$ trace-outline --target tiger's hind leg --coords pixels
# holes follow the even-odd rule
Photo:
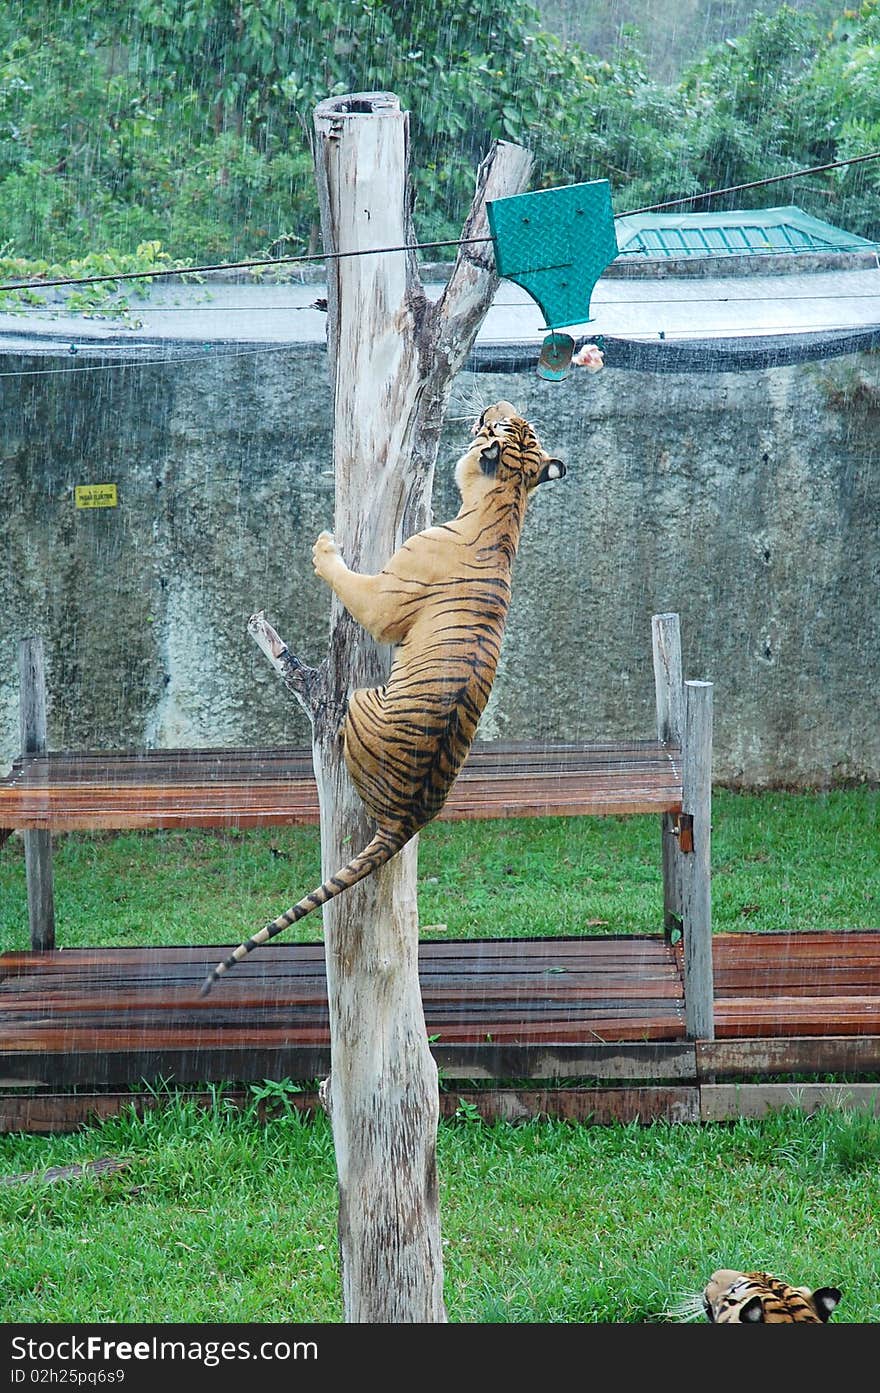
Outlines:
[[[388,737],[388,717],[383,705],[383,690],[362,688],[353,692],[349,698],[343,729],[345,761],[349,774],[366,809],[377,821],[385,823],[394,800],[392,789],[407,781],[406,770],[400,768],[397,755],[391,756]]]

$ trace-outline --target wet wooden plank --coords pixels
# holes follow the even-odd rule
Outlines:
[[[32,1134],[69,1133],[86,1124],[100,1122],[128,1111],[141,1117],[168,1104],[168,1096],[163,1093],[133,1093],[128,1091],[91,1093],[79,1091],[75,1093],[13,1094],[0,1094],[0,1133],[23,1131]],[[315,1113],[321,1109],[317,1091],[305,1089],[289,1095],[291,1105],[303,1112]],[[182,1089],[175,1091],[183,1099],[208,1112],[217,1105],[217,1097],[213,1092]],[[242,1109],[254,1103],[253,1095],[247,1090],[229,1088],[222,1091],[222,1105]],[[265,1115],[277,1110],[261,1102],[257,1104],[258,1115]]]
[[[249,778],[213,780],[183,784],[171,779],[171,770],[163,781],[155,777],[160,771],[150,771],[150,780],[118,779],[53,781],[50,770],[45,784],[3,785],[2,806],[43,809],[64,803],[72,807],[161,805],[171,808],[197,804],[200,799],[211,799],[219,804],[240,802],[242,806],[269,806],[291,795],[309,807],[316,798],[315,782],[300,778]],[[620,788],[649,792],[678,787],[670,769],[661,765],[621,766],[603,765],[600,770],[566,768],[547,774],[522,770],[501,774],[468,774],[462,771],[456,783],[471,801],[514,798],[524,792],[531,796],[558,796],[563,801],[587,794],[590,790],[612,792]]]
[[[602,934],[528,937],[450,938],[423,940],[419,945],[419,954],[425,957],[505,955],[515,950],[517,955],[542,956],[552,952],[579,954],[604,954],[617,952],[628,956],[654,952],[658,956],[671,957],[671,951],[661,934],[612,934]],[[138,957],[144,961],[157,959],[185,962],[197,955],[224,951],[234,939],[223,943],[143,946],[135,945],[60,948],[49,953],[39,954],[23,950],[1,954],[0,960],[11,960],[23,965],[32,962],[48,964],[60,962],[62,954],[70,961],[78,955],[90,958],[104,955],[107,961]],[[270,942],[259,949],[260,955],[268,960],[274,955],[283,959],[292,949],[299,953],[307,950],[317,955],[323,954],[323,943],[316,939],[303,942]]]
[[[793,997],[759,1000],[722,1001],[716,1005],[716,1033],[720,1035],[821,1034],[836,1034],[851,1033],[856,1030],[863,1034],[880,1033],[880,997],[849,997],[797,998]]]
[[[458,1090],[441,1094],[441,1114],[452,1117],[462,1103],[475,1109],[485,1122],[518,1122],[534,1119],[560,1119],[596,1125],[609,1125],[615,1123],[648,1123],[662,1121],[679,1123],[698,1122],[700,1113],[699,1091],[696,1087],[655,1085],[629,1088],[591,1088]]]
[[[811,1113],[821,1108],[862,1111],[880,1116],[880,1087],[876,1084],[710,1084],[694,1085],[652,1085],[637,1087],[569,1087],[472,1089],[446,1088],[440,1095],[441,1116],[454,1117],[462,1103],[475,1109],[486,1122],[555,1118],[601,1125],[664,1120],[677,1123],[726,1122],[741,1118],[762,1118],[783,1107],[796,1107]],[[129,1111],[141,1116],[167,1104],[166,1095],[124,1092],[78,1093],[0,1094],[0,1132],[61,1133]],[[314,1114],[321,1108],[316,1090],[307,1089],[289,1096],[290,1105],[305,1113]],[[33,1178],[50,1180],[69,1178],[68,1173],[89,1172],[89,1167],[67,1167],[28,1176],[5,1177],[4,1184]],[[249,1090],[228,1088],[223,1091],[223,1105],[242,1109],[254,1102]],[[217,1104],[213,1092],[183,1089],[178,1094],[184,1099],[208,1111]],[[95,1173],[107,1173],[119,1167],[110,1161],[93,1163]]]
[[[755,996],[758,992],[788,997],[815,997],[869,994],[877,990],[878,971],[875,967],[859,973],[858,968],[848,972],[841,971],[832,978],[826,972],[818,980],[814,973],[799,980],[790,976],[767,976],[762,979],[749,978],[742,987],[728,986],[715,993],[716,1009],[727,1000],[735,1001],[743,996]]]
[[[445,1079],[594,1079],[606,1081],[694,1081],[696,1077],[696,1056],[694,1044],[681,1039],[673,1042],[600,1042],[591,1040],[570,1044],[558,1042],[546,1045],[512,1045],[499,1042],[452,1043],[441,1039],[432,1043],[432,1053]]]
[[[431,940],[419,944],[420,959],[445,959],[457,956],[480,959],[492,956],[520,958],[527,955],[534,959],[552,955],[567,955],[592,959],[600,957],[618,957],[632,959],[648,958],[674,962],[676,954],[660,933],[651,935],[601,935],[554,937]]]
[[[460,994],[527,990],[530,984],[567,995],[596,986],[612,991],[626,990],[630,984],[640,989],[653,986],[664,993],[682,985],[674,968],[661,962],[601,962],[596,967],[582,962],[552,962],[547,966],[522,963],[508,966],[501,962],[469,970],[457,959],[448,971],[441,966],[422,965],[419,973],[424,990],[440,991],[445,988]],[[152,972],[146,966],[134,965],[91,971],[83,966],[66,973],[55,971],[7,974],[0,988],[0,1010],[19,997],[98,992],[108,996],[130,990],[156,989],[190,992],[200,989],[207,968],[218,960],[208,956],[183,970],[158,964]],[[243,991],[280,992],[325,981],[324,963],[287,961],[267,970],[247,971],[242,963],[214,989],[218,1001]]]
[[[260,1082],[267,1077],[308,1081],[324,1077],[330,1068],[329,1046],[294,1044],[272,1047],[250,1041],[245,1044],[228,1043],[217,1047],[181,1048],[173,1045],[155,1049],[124,1050],[109,1041],[105,1050],[5,1052],[0,1056],[0,1088],[108,1087],[165,1079],[177,1085],[224,1081]],[[670,1042],[621,1041],[533,1042],[523,1046],[504,1041],[455,1043],[432,1042],[432,1054],[446,1079],[540,1080],[597,1079],[608,1081],[695,1081],[694,1044],[681,1040]]]
[[[849,1074],[880,1073],[880,1035],[842,1036],[828,1032],[823,1037],[759,1038],[745,1038],[696,1043],[696,1064],[699,1078],[746,1078],[756,1075],[828,1073]]]
[[[323,978],[287,985],[271,982],[260,991],[251,983],[242,984],[225,981],[206,999],[201,998],[197,988],[168,990],[146,987],[139,991],[126,988],[112,992],[72,992],[66,987],[53,993],[30,991],[2,1001],[2,1019],[11,1022],[35,1015],[57,1017],[117,1016],[134,1011],[154,1014],[187,1012],[203,1018],[213,1014],[327,1005],[326,985]],[[600,1003],[608,1005],[620,1001],[647,1003],[682,1002],[679,982],[629,982],[624,979],[592,981],[588,978],[584,983],[568,986],[534,983],[527,979],[487,986],[472,980],[461,985],[438,986],[422,985],[422,999],[426,1008],[455,1006],[485,1009],[489,1018],[494,1010],[522,1006],[534,1010],[570,1009]]]
[[[0,1050],[34,1048],[53,1039],[117,1038],[137,1032],[144,1040],[150,1035],[170,1043],[198,1031],[206,1042],[216,1030],[231,1034],[249,1030],[255,1039],[276,1028],[293,1039],[302,1029],[327,1026],[327,1003],[325,999],[272,1005],[259,1003],[245,1014],[237,1002],[219,1005],[182,1001],[172,1008],[134,1007],[50,1013],[40,1008],[9,1014],[0,1028]],[[574,1032],[587,1039],[595,1029],[615,1027],[638,1030],[639,1024],[666,1022],[673,1036],[677,1035],[683,1012],[683,1002],[660,999],[600,999],[573,1005],[531,997],[527,1000],[497,1003],[490,1013],[481,1001],[424,1004],[428,1034],[464,1038],[522,1034],[523,1038],[537,1030]]]
[[[57,833],[81,831],[215,830],[318,825],[317,806],[293,803],[287,799],[261,806],[224,803],[175,808],[154,805],[112,810],[101,807],[76,811],[62,804],[55,808],[0,808],[0,816],[16,829],[51,831]],[[635,815],[679,811],[678,800],[666,789],[643,795],[640,791],[627,790],[609,795],[592,794],[565,801],[552,793],[541,799],[529,796],[489,802],[451,798],[439,815],[439,821],[493,820],[516,818]]]
[[[241,966],[205,1000],[198,995],[205,971],[220,950],[144,949],[80,950],[44,955],[6,955],[1,961],[6,974],[0,997],[0,1051],[98,1050],[114,1044],[139,1049],[236,1043],[242,1030],[260,1047],[292,1043],[323,1043],[327,1037],[327,1004],[322,944],[277,947],[269,964],[258,954]],[[421,978],[428,1033],[459,1041],[568,1042],[593,1039],[679,1039],[684,1004],[674,956],[660,936],[641,939],[465,942],[422,945]]]
[[[821,1108],[864,1111],[880,1117],[880,1084],[826,1083],[703,1084],[700,1089],[700,1120],[707,1122],[729,1121],[738,1118],[761,1118],[784,1107],[796,1107],[811,1113]]]
[[[768,994],[777,990],[787,981],[800,986],[813,982],[831,985],[840,982],[864,980],[876,989],[880,988],[880,961],[856,955],[849,959],[842,950],[833,957],[818,955],[811,960],[798,965],[770,963],[758,965],[748,972],[721,975],[721,995],[739,995]]]
[[[21,1132],[33,1134],[47,1134],[71,1132],[83,1125],[104,1120],[130,1110],[141,1116],[158,1105],[161,1099],[149,1094],[135,1094],[128,1092],[104,1093],[78,1093],[47,1093],[39,1095],[16,1093],[0,1094],[0,1133]],[[201,1106],[206,1106],[211,1094],[200,1094]]]
[[[460,957],[468,959],[509,958],[540,958],[559,955],[588,958],[610,956],[633,958],[647,957],[675,962],[675,953],[660,934],[644,935],[621,935],[583,936],[423,940],[419,945],[420,960],[427,961]],[[68,972],[76,961],[91,964],[136,963],[191,963],[197,959],[229,951],[235,940],[226,943],[194,945],[108,946],[58,949],[51,952],[11,951],[0,954],[0,965],[25,971],[58,970]],[[307,942],[276,942],[261,946],[258,953],[239,966],[244,970],[259,959],[268,962],[309,955],[324,960],[324,944],[316,940]]]
[[[785,962],[801,964],[817,959],[833,960],[835,954],[876,959],[880,945],[880,931],[867,929],[830,932],[815,931],[766,934],[757,930],[750,934],[739,933],[728,936],[716,934],[713,940],[713,957],[719,971],[747,970],[755,965]]]
[[[612,936],[580,937],[573,935],[569,938],[473,939],[423,939],[419,946],[420,965],[425,969],[452,970],[459,963],[495,970],[497,966],[523,964],[529,969],[559,962],[576,967],[580,963],[597,964],[631,963],[663,964],[678,971],[677,957],[660,935],[633,939]],[[147,966],[187,970],[203,960],[227,953],[237,940],[221,944],[200,944],[180,948],[160,947],[105,947],[59,949],[47,954],[13,950],[0,955],[0,964],[4,971],[30,975],[55,972],[70,973],[82,967],[105,970]],[[243,971],[251,971],[256,963],[272,964],[273,969],[308,958],[314,961],[324,961],[323,941],[266,943],[238,966]]]
[[[170,1083],[198,1085],[221,1081],[260,1082],[268,1078],[308,1081],[325,1077],[329,1071],[330,1055],[328,1044],[293,1043],[285,1045],[257,1045],[252,1040],[244,1044],[233,1042],[217,1047],[168,1045],[137,1049],[120,1048],[115,1041],[108,1041],[102,1050],[61,1048],[45,1051],[4,1051],[0,1056],[0,1088],[46,1088],[119,1086],[164,1080]]]
[[[523,976],[567,979],[576,974],[610,982],[620,978],[675,982],[679,975],[674,952],[659,937],[628,940],[618,938],[423,942],[419,948],[420,976],[426,986],[441,980],[461,985],[474,978],[487,984],[503,973],[509,978]],[[72,990],[85,984],[104,990],[149,980],[155,985],[200,986],[206,971],[236,944],[203,947],[78,949],[43,954],[12,952],[0,955],[0,1007],[11,991]],[[324,946],[320,943],[263,946],[239,966],[222,987],[231,989],[245,981],[265,984],[324,974]]]
[[[0,954],[0,968],[7,976],[18,975],[68,974],[78,970],[97,971],[104,969],[139,969],[154,970],[162,966],[190,966],[229,951],[230,944],[209,945],[112,947],[60,948],[50,953],[11,951]],[[290,957],[293,961],[309,958],[323,962],[325,953],[323,942],[265,945],[259,949],[260,958],[268,964]],[[239,966],[245,972],[251,964],[247,962]]]
[[[313,775],[312,754],[309,747],[220,748],[104,751],[59,751],[17,758],[10,773],[0,784],[43,784],[60,781],[101,780],[108,769],[118,778],[143,783],[146,771],[159,771],[161,778],[185,783],[194,779],[224,779],[229,775],[247,780],[272,779],[279,776],[308,778]],[[542,774],[581,769],[600,771],[604,768],[656,766],[680,772],[681,756],[677,744],[653,740],[569,742],[545,741],[477,741],[473,744],[461,775],[466,778],[527,771]]]
[[[769,1038],[773,1036],[799,1036],[812,1035],[823,1037],[832,1029],[837,1035],[851,1035],[860,1036],[876,1034],[880,1029],[880,1020],[837,1013],[832,1018],[818,1013],[813,1019],[803,1018],[796,1020],[780,1018],[764,1021],[749,1018],[738,1021],[717,1023],[716,1035],[729,1040],[763,1035]]]
[[[693,1086],[648,1086],[624,1088],[465,1089],[440,1092],[441,1116],[453,1118],[463,1103],[475,1108],[486,1122],[554,1118],[604,1125],[614,1122],[694,1122],[699,1120],[699,1091]],[[19,1131],[35,1134],[64,1133],[129,1111],[141,1116],[167,1104],[166,1096],[127,1092],[79,1093],[32,1095],[0,1094],[0,1133]],[[290,1104],[301,1112],[315,1114],[321,1107],[314,1089],[288,1095]],[[179,1090],[179,1097],[207,1111],[217,1104],[211,1091]],[[222,1105],[242,1109],[252,1104],[253,1096],[245,1089],[224,1089]],[[26,1178],[61,1179],[88,1168],[68,1167]],[[92,1162],[97,1174],[109,1173],[124,1163]],[[271,1113],[273,1108],[262,1105],[257,1112]],[[25,1177],[8,1177],[7,1184]]]
[[[36,1025],[18,1023],[12,1028],[0,1028],[0,1075],[8,1072],[8,1059],[63,1052],[97,1055],[108,1050],[195,1052],[249,1044],[257,1051],[291,1046],[323,1046],[330,1040],[327,1019],[314,1010],[298,1021],[288,1009],[284,1023],[266,1024],[255,1018],[244,1023],[140,1022],[117,1018],[104,1025],[40,1023]],[[640,1009],[630,1012],[614,1009],[578,1019],[548,1019],[543,1012],[533,1019],[498,1020],[432,1017],[426,1024],[431,1038],[455,1043],[506,1042],[515,1044],[582,1043],[585,1038],[603,1042],[622,1041],[675,1040],[683,1036],[683,1013],[657,1011],[652,1017]]]

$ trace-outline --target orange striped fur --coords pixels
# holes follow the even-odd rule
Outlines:
[[[837,1288],[827,1287],[812,1291],[807,1287],[793,1287],[772,1275],[762,1272],[740,1272],[732,1270],[718,1270],[710,1278],[702,1294],[707,1320],[718,1323],[825,1323],[841,1300],[841,1293]]]
[[[455,468],[462,501],[457,517],[408,539],[378,575],[360,575],[348,569],[330,533],[321,533],[312,549],[315,572],[330,586],[351,614],[379,642],[397,645],[389,680],[380,688],[357,690],[350,696],[343,729],[346,766],[359,795],[378,826],[370,844],[328,880],[240,946],[208,975],[202,990],[206,994],[217,979],[255,948],[381,867],[441,810],[471,745],[494,680],[511,594],[511,572],[530,494],[539,483],[564,476],[566,467],[543,450],[531,425],[504,401],[485,410],[474,428],[473,441]]]

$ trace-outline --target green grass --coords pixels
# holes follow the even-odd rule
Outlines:
[[[765,1121],[699,1128],[668,1125],[595,1127],[549,1122],[522,1124],[441,1123],[438,1145],[446,1298],[450,1319],[457,1322],[652,1322],[682,1314],[716,1266],[763,1267],[799,1283],[840,1286],[845,1294],[835,1322],[879,1322],[877,1216],[880,1211],[880,1121],[862,1114],[822,1113],[810,1117],[792,1110]],[[293,1116],[263,1124],[225,1108],[221,1097],[207,1114],[174,1098],[141,1122],[129,1115],[64,1138],[0,1137],[0,1165],[4,1174],[111,1155],[126,1159],[128,1168],[105,1178],[0,1186],[0,1320],[11,1321],[255,1321],[334,1322],[341,1319],[335,1236],[336,1194],[331,1136],[323,1115],[304,1122]]]
[[[841,1286],[845,1296],[834,1322],[880,1322],[880,1120],[861,1114],[789,1111],[764,1120],[705,1126],[593,1126],[546,1122],[488,1127],[466,1119],[441,1123],[438,1145],[448,1311],[454,1322],[649,1322],[686,1310],[714,1267],[764,1267],[796,1283]],[[127,1169],[102,1178],[0,1186],[0,1319],[7,1321],[339,1321],[341,1314],[335,1235],[337,1197],[332,1143],[326,1119],[288,1115],[265,1123],[225,1106],[220,1089],[207,1113],[172,1094],[142,1121],[130,1114],[64,1137],[0,1136],[0,1174],[8,1175],[107,1156],[124,1158]],[[656,931],[662,910],[656,818],[435,824],[421,837],[420,921],[442,937]],[[59,944],[234,943],[317,882],[319,861],[317,833],[289,830],[241,834],[137,834],[58,837],[55,868]],[[714,806],[713,895],[716,929],[847,929],[880,925],[880,796],[867,788],[814,795],[717,793]],[[23,856],[16,838],[0,854],[0,947],[27,945]],[[317,915],[300,925],[302,938],[320,937]]]
[[[421,835],[419,913],[423,926],[445,924],[444,938],[656,932],[662,920],[658,818],[633,817],[434,823]],[[57,934],[60,945],[235,944],[319,883],[321,863],[316,829],[287,829],[227,834],[188,832],[63,836],[56,839],[55,874]],[[816,794],[739,794],[717,791],[713,809],[713,914],[716,929],[841,929],[880,926],[880,790],[860,788]],[[23,849],[15,838],[0,853],[0,949],[24,948],[28,944]],[[319,939],[320,918],[307,917],[287,938]]]

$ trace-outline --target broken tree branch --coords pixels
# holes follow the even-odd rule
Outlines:
[[[248,633],[267,658],[288,689],[297,700],[309,718],[313,720],[318,698],[318,686],[320,670],[304,663],[290,651],[287,645],[265,618],[264,611],[260,611],[250,617],[247,627]]]
[[[532,152],[525,148],[508,142],[494,142],[478,169],[474,199],[461,233],[462,242],[449,281],[436,306],[439,327],[438,348],[447,358],[452,375],[461,367],[472,345],[478,329],[491,303],[499,283],[492,243],[473,243],[467,240],[489,236],[487,203],[497,198],[510,197],[522,192],[527,186],[533,163]]]

